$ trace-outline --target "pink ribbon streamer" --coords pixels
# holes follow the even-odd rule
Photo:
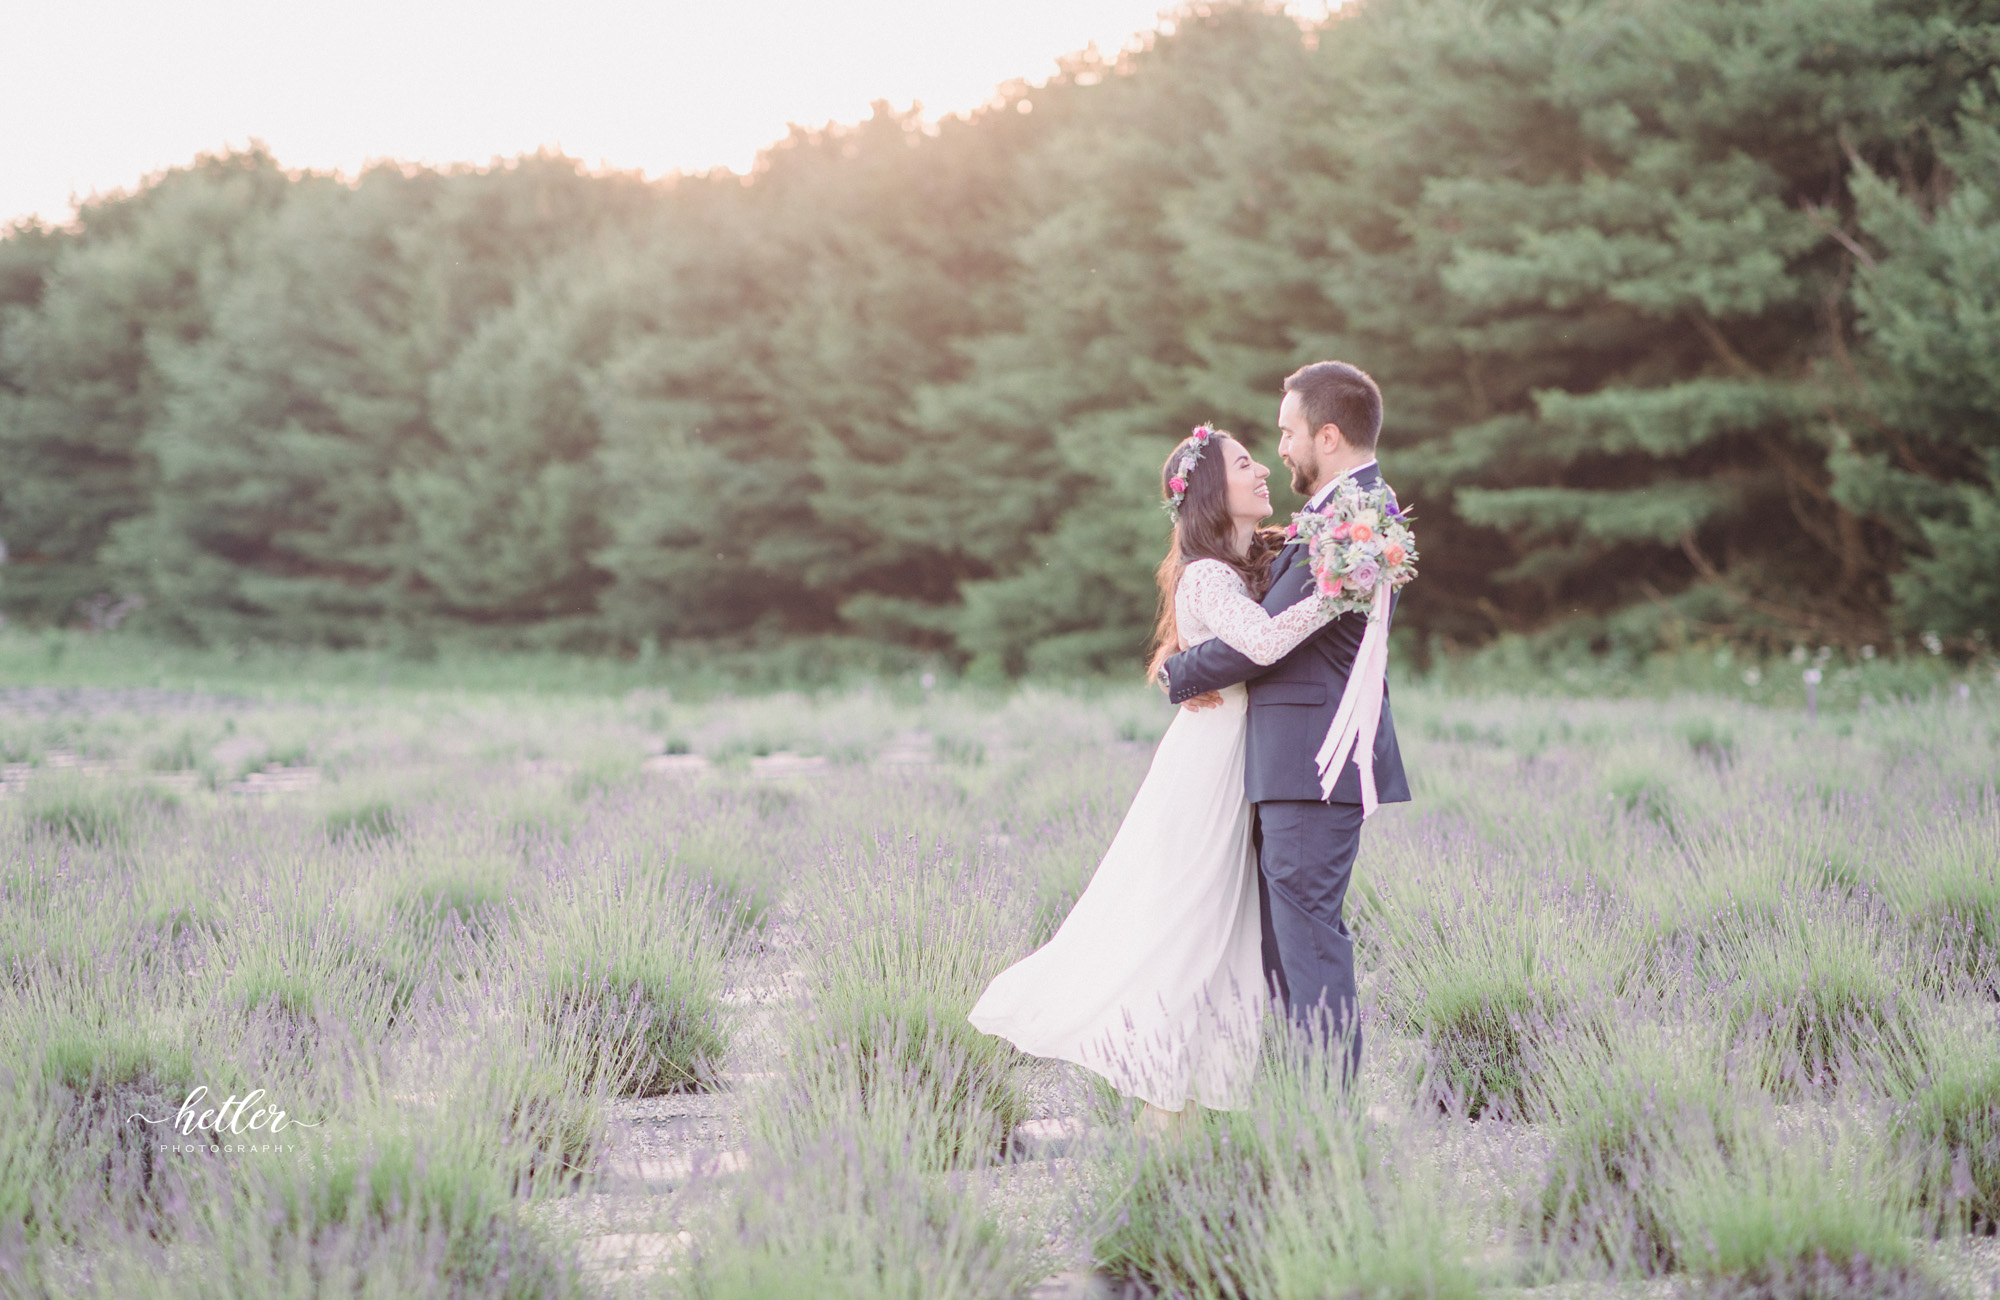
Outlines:
[[[1378,801],[1374,770],[1374,745],[1380,721],[1385,690],[1390,599],[1390,586],[1385,580],[1376,585],[1364,635],[1332,723],[1317,756],[1323,798],[1330,798],[1350,755],[1358,767],[1364,820],[1376,810]]]

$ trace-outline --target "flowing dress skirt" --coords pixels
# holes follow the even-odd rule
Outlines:
[[[1051,941],[995,978],[968,1017],[977,1029],[1007,1038],[1026,1053],[1072,1061],[1103,1076],[1122,1092],[1174,1111],[1192,1100],[1210,1108],[1240,1109],[1256,1062],[1265,994],[1257,881],[1244,774],[1247,693],[1232,685],[1217,708],[1198,712],[1179,709],[1157,748],[1146,778],[1091,881]]]

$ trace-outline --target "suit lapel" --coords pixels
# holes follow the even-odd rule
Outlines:
[[[1273,584],[1291,568],[1302,560],[1306,552],[1305,544],[1300,542],[1292,542],[1283,547],[1272,559],[1270,567],[1270,577]]]

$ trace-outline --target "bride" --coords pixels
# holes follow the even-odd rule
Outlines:
[[[1247,691],[1237,684],[1222,690],[1220,707],[1177,710],[1127,814],[1088,886],[1049,943],[995,977],[968,1017],[978,1030],[1007,1038],[1026,1053],[1074,1062],[1100,1074],[1121,1092],[1147,1102],[1147,1119],[1160,1124],[1192,1102],[1215,1109],[1241,1108],[1255,1064],[1266,1002],[1257,867],[1244,781]],[[1331,620],[1312,594],[1274,617],[1258,604],[1281,535],[1257,526],[1271,514],[1267,469],[1229,434],[1202,426],[1173,450],[1163,469],[1163,491],[1175,530],[1158,575],[1162,603],[1150,674],[1178,649],[1216,637],[1262,666],[1274,663]]]

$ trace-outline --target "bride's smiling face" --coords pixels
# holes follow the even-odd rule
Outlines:
[[[1221,454],[1227,471],[1226,488],[1229,513],[1234,520],[1256,524],[1269,517],[1272,511],[1268,486],[1269,469],[1253,459],[1242,445],[1232,437],[1221,441],[1213,454]]]

